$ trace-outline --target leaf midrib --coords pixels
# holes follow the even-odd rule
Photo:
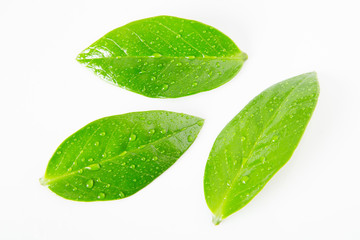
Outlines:
[[[83,170],[83,171],[88,167],[95,164],[100,164],[100,165],[113,160],[119,157],[124,157],[130,153],[134,153],[135,152],[140,151],[149,146],[161,141],[177,135],[177,134],[187,130],[192,127],[198,125],[197,121],[196,123],[193,124],[174,132],[171,134],[167,135],[152,142],[145,144],[144,143],[145,147],[143,148],[137,148],[129,151],[125,150],[116,156],[94,163],[92,163],[84,167],[62,175],[52,178],[50,178],[44,177],[44,181],[47,186],[48,186],[57,181],[67,177],[75,174],[79,172],[77,171]],[[203,119],[199,119],[200,122]]]
[[[132,58],[141,58],[160,59],[180,59],[191,60],[189,61],[196,59],[204,59],[217,60],[215,59],[224,60],[241,60],[245,61],[246,60],[246,56],[244,53],[240,53],[239,56],[221,57],[213,56],[195,57],[189,58],[189,55],[188,57],[178,56],[162,56],[158,58],[156,58],[152,56],[128,56],[130,55],[124,56],[109,57],[105,57],[85,58],[77,58],[78,61],[82,61],[100,59],[113,59]]]
[[[215,214],[217,216],[221,218],[222,218],[223,209],[227,202],[229,193],[232,188],[234,184],[239,178],[242,174],[243,172],[244,166],[253,153],[255,146],[256,146],[267,128],[275,118],[281,108],[288,99],[288,98],[304,81],[310,77],[311,76],[308,76],[302,80],[286,95],[284,99],[271,117],[263,128],[262,132],[259,134],[248,155],[246,158],[242,157],[242,163],[240,168],[239,171],[231,182],[223,198],[224,199],[222,203],[219,207]],[[246,161],[243,160],[245,159]]]

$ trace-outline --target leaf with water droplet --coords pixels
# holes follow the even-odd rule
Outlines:
[[[89,179],[86,183],[86,187],[88,188],[92,188],[94,184],[94,181],[91,179]]]
[[[315,108],[319,94],[319,86],[315,72],[300,75],[281,82],[265,90],[256,97],[237,115],[230,121],[218,136],[210,153],[206,166],[204,178],[204,186],[205,198],[208,206],[214,215],[213,220],[214,224],[219,224],[222,220],[245,206],[265,185],[276,172],[290,159],[300,140]]]
[[[73,134],[60,145],[50,160],[45,175],[40,181],[42,185],[48,186],[50,190],[67,199],[79,201],[101,201],[118,199],[127,197],[142,189],[165,171],[191,146],[192,142],[188,142],[188,136],[192,136],[194,140],[202,127],[203,119],[185,114],[163,111],[148,111],[146,112],[136,112],[99,119],[87,125]],[[74,138],[78,139],[74,143],[68,140]],[[151,125],[146,123],[151,121]]]
[[[211,90],[220,86],[231,80],[240,70],[243,64],[247,59],[247,55],[239,49],[231,39],[217,29],[199,22],[168,16],[159,16],[132,22],[109,32],[79,54],[76,60],[93,71],[97,75],[110,83],[142,95],[155,98],[176,98]]]

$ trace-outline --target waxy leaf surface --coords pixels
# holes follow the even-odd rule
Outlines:
[[[245,206],[265,185],[270,179],[291,157],[301,138],[310,119],[316,105],[319,93],[318,81],[315,73],[307,73],[281,82],[267,89],[255,98],[236,116],[231,120],[218,136],[211,150],[206,166],[204,180],[204,188],[206,201],[213,214],[213,221],[216,225],[223,219]]]
[[[239,71],[247,57],[234,43],[231,39],[213,27],[194,21],[168,16],[159,16],[132,22],[108,33],[78,55],[77,60],[89,68],[106,81],[123,88],[149,97],[160,98],[176,98],[214,89],[227,82],[235,76]]]
[[[196,117],[178,113],[163,111],[149,111],[147,112],[137,112],[102,118],[87,125],[66,139],[58,148],[50,160],[44,177],[40,180],[42,184],[47,186],[55,193],[67,199],[82,201],[100,201],[124,198],[135,193],[150,183],[172,165],[191,146],[202,126],[203,120]]]

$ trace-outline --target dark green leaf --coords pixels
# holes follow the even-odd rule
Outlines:
[[[115,85],[149,97],[160,98],[175,98],[194,94],[216,88],[232,79],[238,72],[247,58],[247,55],[239,50],[232,40],[222,33],[214,28],[196,21],[167,16],[158,16],[129,23],[108,33],[78,55],[77,60],[88,67],[105,80]]]
[[[223,219],[245,206],[264,186],[277,171],[290,159],[298,144],[310,119],[316,105],[319,93],[319,86],[315,72],[297,76],[279,83],[269,88],[256,97],[233,119],[227,125],[218,136],[213,146],[205,169],[204,186],[206,202],[214,215],[213,221],[216,225]]]
[[[196,117],[178,113],[163,111],[149,111],[147,112],[137,112],[103,118],[90,123],[66,139],[58,148],[50,160],[44,178],[41,179],[41,183],[48,186],[55,193],[67,199],[82,201],[98,201],[119,199],[127,197],[142,189],[170,167],[191,145],[202,127],[203,120]]]

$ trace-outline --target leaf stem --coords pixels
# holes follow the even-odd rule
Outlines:
[[[222,219],[220,216],[214,215],[213,214],[212,221],[214,225],[219,225],[221,223]]]
[[[44,177],[43,177],[39,179],[40,184],[43,186],[48,186],[50,181]]]

